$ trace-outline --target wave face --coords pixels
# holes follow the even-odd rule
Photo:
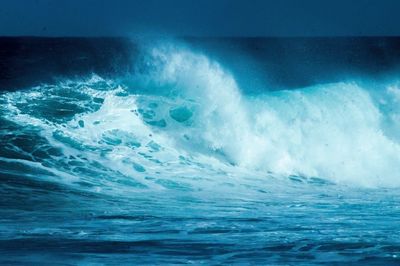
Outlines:
[[[366,260],[397,264],[400,244],[395,237],[399,223],[397,189],[400,185],[400,88],[397,82],[376,82],[360,79],[287,90],[273,90],[265,83],[249,88],[248,80],[257,79],[258,71],[253,71],[247,79],[237,79],[229,68],[196,49],[173,42],[145,46],[136,65],[134,74],[113,79],[105,79],[93,74],[90,78],[67,79],[22,90],[2,93],[0,98],[1,142],[0,156],[3,197],[1,201],[3,217],[0,244],[3,254],[14,254],[6,262],[36,262],[68,256],[67,262],[84,264],[97,263],[176,263],[180,261],[195,263],[256,263],[347,262],[360,263]],[[17,249],[23,245],[23,257]]]

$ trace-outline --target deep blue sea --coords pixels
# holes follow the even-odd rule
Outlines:
[[[159,39],[155,40],[81,39],[16,39],[0,39],[0,264],[5,265],[307,265],[400,265],[400,80],[397,75],[400,63],[400,40],[380,38],[298,39]]]

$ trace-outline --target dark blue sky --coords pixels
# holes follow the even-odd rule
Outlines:
[[[165,33],[175,35],[206,36],[321,36],[400,35],[400,1],[396,0],[271,0],[125,0],[0,0],[0,35],[80,36],[102,36],[131,35],[147,33],[154,34]]]

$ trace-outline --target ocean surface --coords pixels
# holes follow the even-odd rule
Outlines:
[[[173,38],[143,39],[97,38],[0,38],[0,265],[175,265],[179,264],[232,265],[400,265],[400,77],[400,38],[227,38],[223,39]]]

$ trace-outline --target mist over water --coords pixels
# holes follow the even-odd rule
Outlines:
[[[239,264],[244,262],[281,264],[294,263],[399,263],[400,243],[396,236],[399,229],[400,143],[400,84],[395,76],[373,79],[360,75],[331,82],[318,82],[300,87],[278,86],[265,76],[264,61],[244,53],[236,55],[237,62],[231,66],[233,49],[222,53],[220,48],[210,51],[200,44],[169,40],[138,44],[131,73],[112,77],[103,77],[97,74],[77,76],[1,93],[0,100],[1,141],[0,158],[3,197],[0,202],[2,209],[0,247],[2,254],[14,254],[3,262],[40,262],[50,258],[74,264],[106,263],[111,264],[220,263]]]

